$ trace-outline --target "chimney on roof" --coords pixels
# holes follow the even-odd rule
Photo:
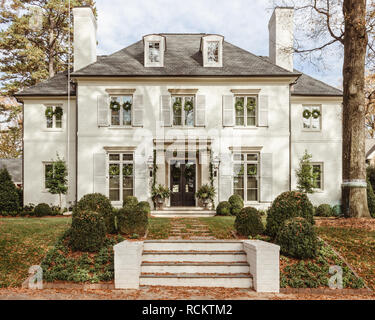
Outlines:
[[[294,33],[294,25],[293,21],[294,17],[294,8],[290,7],[276,7],[272,15],[268,25],[269,31],[269,57],[273,63],[293,73],[293,55]]]
[[[74,72],[85,67],[88,65],[97,61],[97,55],[96,51],[97,41],[96,35],[97,27],[96,19],[93,12],[92,8],[88,6],[82,6],[73,8],[74,28]]]

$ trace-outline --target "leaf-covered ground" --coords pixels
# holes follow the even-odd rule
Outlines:
[[[29,268],[33,265],[39,265],[49,249],[51,249],[59,236],[65,232],[70,226],[71,222],[70,218],[62,217],[64,218],[0,218],[0,287],[19,287],[28,275]]]

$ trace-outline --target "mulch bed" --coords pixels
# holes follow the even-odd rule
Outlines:
[[[315,220],[317,226],[339,227],[340,228],[349,228],[365,230],[370,231],[375,231],[375,219],[369,219],[359,218],[361,219],[353,218],[339,218],[341,219],[333,218],[319,218]]]

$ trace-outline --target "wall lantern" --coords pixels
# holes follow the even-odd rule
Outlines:
[[[154,161],[152,156],[149,156],[148,161],[147,159],[147,163],[149,170],[152,170],[154,166]]]
[[[212,161],[212,164],[215,170],[218,170],[220,164],[220,160],[218,156],[215,156]]]

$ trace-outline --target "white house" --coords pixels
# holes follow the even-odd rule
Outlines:
[[[314,170],[321,172],[316,191],[310,198],[314,204],[327,203],[340,204],[342,175],[342,92],[293,68],[293,8],[276,8],[269,23],[269,57],[257,56],[225,41],[224,36],[212,34],[147,34],[139,41],[111,55],[96,56],[96,20],[89,7],[73,8],[74,20],[74,68],[69,84],[67,73],[58,74],[49,80],[18,92],[17,97],[24,105],[24,203],[58,203],[58,197],[48,193],[45,188],[45,173],[53,168],[50,163],[57,153],[67,161],[69,172],[69,190],[65,200],[67,206],[89,193],[98,192],[109,196],[114,205],[120,205],[125,195],[135,195],[140,200],[150,201],[152,183],[167,185],[173,193],[166,206],[177,207],[199,206],[194,195],[201,185],[212,182],[218,191],[216,202],[226,200],[234,193],[242,195],[247,206],[266,207],[282,192],[296,188],[296,169],[305,150],[313,155]]]

